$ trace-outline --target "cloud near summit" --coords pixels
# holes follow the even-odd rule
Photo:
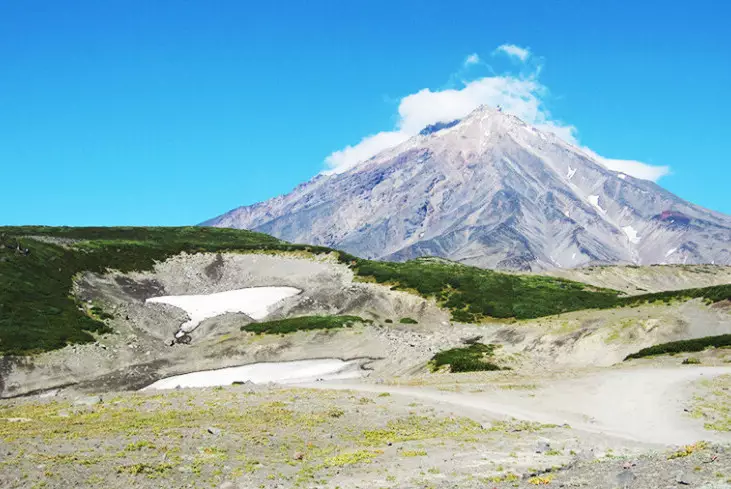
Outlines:
[[[462,81],[460,88],[431,91],[428,87],[400,99],[397,120],[394,129],[366,136],[359,142],[332,153],[325,160],[326,168],[325,173],[341,173],[387,149],[395,146],[418,134],[426,125],[462,118],[481,105],[502,106],[503,110],[542,130],[552,132],[566,141],[580,147],[576,128],[552,117],[545,105],[545,100],[549,93],[548,88],[538,81],[539,65],[533,72],[526,74],[508,74],[482,77],[471,81]],[[609,169],[623,172],[635,177],[655,181],[669,173],[669,167],[655,166],[636,161],[603,158],[584,146],[583,149],[595,156]],[[466,57],[464,64],[476,64],[480,57],[474,54]],[[524,60],[519,54],[507,53]],[[497,50],[504,50],[507,45],[502,45]],[[529,53],[526,49],[526,59]]]

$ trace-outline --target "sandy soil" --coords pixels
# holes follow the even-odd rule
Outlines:
[[[441,379],[441,388],[319,381],[308,388],[284,388],[276,386],[237,386],[152,392],[107,394],[75,398],[65,394],[0,402],[0,488],[134,487],[147,488],[307,488],[338,487],[342,489],[373,488],[526,488],[534,486],[653,489],[669,487],[727,488],[731,480],[731,450],[728,435],[704,430],[702,421],[685,414],[681,407],[690,401],[693,379],[712,378],[730,369],[642,367],[568,374],[565,381],[560,375],[532,376],[536,386],[503,383],[518,376],[509,373],[448,375]],[[698,443],[714,437],[722,444]],[[575,420],[570,426],[558,422]],[[693,440],[689,446],[675,446]],[[615,414],[606,404],[617,407]]]

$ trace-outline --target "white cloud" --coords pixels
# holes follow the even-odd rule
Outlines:
[[[586,147],[581,147],[584,151],[595,158],[608,169],[630,175],[637,178],[653,181],[656,181],[670,173],[670,167],[666,166],[657,166],[633,160],[627,160],[607,158],[598,154]]]
[[[496,49],[494,53],[503,53],[509,56],[518,58],[521,62],[525,62],[530,55],[530,50],[527,48],[522,48],[516,45],[510,44],[503,44]]]
[[[368,159],[386,149],[396,146],[407,139],[412,136],[400,131],[391,131],[389,132],[381,132],[373,135],[367,136],[354,146],[348,146],[341,150],[334,152],[325,159],[326,164],[330,170],[328,173],[340,173],[347,170],[359,163]]]
[[[538,81],[539,67],[530,75],[509,75],[489,76],[462,83],[461,88],[432,91],[426,88],[401,98],[398,108],[398,119],[394,129],[367,136],[356,144],[334,152],[326,158],[327,173],[341,173],[387,149],[398,145],[416,134],[428,125],[462,118],[481,105],[495,106],[500,105],[506,113],[512,114],[541,130],[552,133],[569,143],[578,146],[609,169],[622,172],[635,177],[654,181],[669,173],[669,167],[655,166],[636,161],[605,158],[580,145],[575,127],[553,118],[543,102],[550,91]]]
[[[480,61],[479,55],[477,53],[473,53],[469,55],[468,55],[465,60],[463,64],[464,66],[475,65],[473,64],[478,64]]]

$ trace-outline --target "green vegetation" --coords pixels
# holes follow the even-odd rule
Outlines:
[[[705,379],[698,382],[701,388],[693,398],[693,403],[690,412],[691,417],[704,420],[704,427],[708,430],[723,432],[731,432],[731,375],[722,375],[709,379]]]
[[[479,343],[474,343],[469,346],[454,348],[440,352],[433,356],[429,364],[430,370],[435,371],[443,367],[448,366],[450,372],[466,372],[481,371],[502,370],[502,368],[487,360],[493,356],[496,345],[487,345]]]
[[[670,460],[687,457],[695,452],[708,448],[708,443],[703,441],[698,442],[690,445],[686,445],[680,449],[669,454],[667,458]]]
[[[343,467],[360,463],[370,463],[374,458],[383,453],[382,451],[362,450],[357,450],[359,451],[343,453],[325,460],[323,464],[326,467]]]
[[[102,273],[111,268],[124,272],[151,269],[154,263],[183,252],[252,251],[260,250],[330,252],[327,248],[292,245],[263,234],[238,230],[195,227],[169,228],[120,227],[116,228],[32,227],[0,227],[0,354],[22,355],[62,348],[66,344],[92,342],[95,338],[89,333],[109,333],[112,329],[101,320],[108,317],[99,310],[83,311],[71,295],[73,277],[85,271]],[[14,249],[19,245],[30,250],[30,254],[24,255]],[[45,241],[33,240],[33,236],[39,237]],[[48,241],[57,237],[59,242]]]
[[[111,269],[122,272],[150,270],[155,263],[181,253],[218,252],[303,252],[316,254],[333,253],[329,248],[286,243],[268,235],[240,230],[198,227],[93,227],[81,228],[29,226],[25,227],[0,227],[0,355],[26,355],[60,348],[68,344],[94,341],[93,333],[108,333],[113,330],[107,322],[114,317],[99,306],[81,307],[71,293],[74,277],[85,271],[103,273]],[[731,285],[624,297],[614,290],[594,288],[582,283],[550,277],[506,274],[457,264],[444,260],[422,259],[401,263],[378,262],[361,259],[339,251],[335,256],[362,278],[437,299],[440,305],[450,310],[455,321],[476,322],[491,318],[529,319],[589,308],[608,308],[637,305],[645,302],[683,300],[700,297],[712,303],[731,298]],[[29,249],[29,254],[18,252],[17,247]]]
[[[628,355],[624,360],[635,359],[654,355],[673,354],[688,352],[698,352],[713,347],[718,348],[731,346],[731,333],[725,335],[713,336],[665,343],[642,349],[635,353]]]
[[[682,364],[687,365],[696,365],[701,364],[701,360],[696,357],[688,357],[682,361]]]
[[[405,318],[401,318],[399,321],[400,324],[418,324],[418,321],[412,318],[408,317],[403,317]]]
[[[425,297],[434,297],[444,307],[450,310],[454,320],[464,322],[476,322],[489,318],[503,318],[530,319],[584,309],[603,309],[638,305],[650,302],[668,302],[698,298],[702,298],[709,302],[731,299],[731,285],[726,285],[625,297],[615,290],[601,289],[577,282],[545,276],[514,275],[441,261],[418,259],[403,263],[381,262],[356,259],[349,261],[360,276],[368,277],[377,282],[391,285],[394,289],[414,291]]]
[[[617,291],[591,289],[584,284],[550,277],[513,275],[461,265],[438,263],[421,260],[416,260],[404,263],[394,263],[357,260],[355,267],[359,275],[371,277],[378,283],[392,284],[395,289],[413,290],[426,297],[435,297],[442,306],[449,308],[455,321],[474,322],[488,317],[503,318],[531,318],[591,307],[609,307],[617,301]]]
[[[242,331],[254,332],[260,334],[285,334],[297,331],[302,331],[320,329],[332,329],[350,327],[357,323],[363,323],[367,321],[357,316],[349,316],[307,316],[288,318],[280,320],[256,323],[252,323],[241,327]]]
[[[356,440],[368,446],[381,446],[394,443],[432,439],[445,439],[449,438],[462,439],[468,439],[485,431],[480,424],[470,419],[461,417],[440,419],[433,416],[410,415],[410,416],[389,421],[385,427],[380,429],[365,430]]]

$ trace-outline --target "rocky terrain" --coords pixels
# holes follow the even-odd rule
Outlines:
[[[532,127],[513,116],[482,106],[462,120],[428,129],[409,140],[339,174],[320,175],[287,194],[261,203],[240,207],[208,221],[203,225],[256,230],[290,241],[335,247],[365,258],[404,260],[425,256],[436,256],[486,268],[533,270],[579,267],[596,264],[731,264],[731,217],[686,202],[655,184],[604,168],[597,158],[555,136]]]

